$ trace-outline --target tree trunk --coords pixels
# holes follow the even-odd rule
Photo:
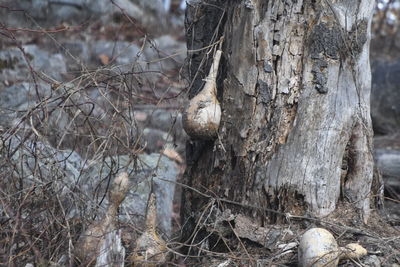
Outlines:
[[[374,0],[296,0],[284,1],[246,0],[240,1],[204,0],[200,1],[188,1],[186,24],[188,49],[195,51],[189,54],[189,71],[192,84],[189,97],[193,97],[202,86],[212,60],[209,46],[224,36],[223,53],[217,81],[217,93],[222,109],[222,116],[217,139],[213,141],[190,140],[187,144],[187,155],[188,167],[185,174],[185,182],[188,186],[183,193],[182,217],[188,232],[193,229],[210,199],[207,195],[228,205],[232,211],[253,216],[262,223],[270,223],[276,221],[276,211],[292,215],[302,215],[307,214],[320,217],[330,214],[345,201],[352,203],[366,222],[370,209],[370,193],[373,176],[372,133],[370,114],[370,74],[369,55],[370,27]]]

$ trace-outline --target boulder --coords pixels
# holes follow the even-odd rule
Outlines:
[[[16,134],[6,140],[0,147],[0,162],[7,162],[6,166],[2,171],[7,179],[2,181],[9,185],[14,184],[12,179],[17,179],[23,187],[18,190],[33,188],[40,194],[43,187],[57,194],[67,211],[67,218],[82,217],[89,218],[95,214],[103,216],[108,203],[106,196],[110,179],[122,171],[128,171],[131,187],[120,209],[120,219],[127,223],[132,223],[137,226],[142,225],[146,211],[147,201],[152,189],[157,199],[157,216],[158,226],[164,234],[170,235],[172,230],[171,220],[176,179],[179,173],[179,169],[176,163],[166,157],[156,153],[150,154],[142,154],[133,159],[126,155],[107,157],[101,161],[83,159],[80,155],[71,150],[58,150],[54,148],[46,141],[24,140]],[[11,191],[5,187],[2,189]]]
[[[7,127],[9,127],[17,123],[17,120],[27,113],[29,109],[33,108],[39,101],[38,96],[36,93],[36,88],[35,84],[26,82],[17,83],[2,89],[0,87],[0,125]],[[39,96],[41,99],[48,97],[50,93],[50,86],[47,84],[40,83],[37,85]]]
[[[153,112],[150,117],[149,124],[150,126],[161,130],[170,133],[173,139],[174,145],[179,153],[183,155],[185,150],[185,143],[188,137],[184,130],[182,124],[182,114],[177,111],[170,111],[159,109]]]
[[[151,62],[148,67],[150,70],[159,71],[169,71],[173,69],[180,68],[185,60],[187,52],[186,51],[186,44],[183,42],[177,40],[170,35],[164,35],[154,39],[152,42],[146,44],[144,51],[144,53],[149,62]]]
[[[66,60],[68,71],[78,71],[82,69],[82,64],[85,65],[89,62],[90,56],[90,48],[87,42],[82,41],[78,40],[75,40],[71,41],[65,41],[61,43],[61,47],[60,51],[64,56]]]
[[[142,9],[132,2],[124,0],[115,0],[115,6],[110,0],[64,0],[60,1],[50,0],[27,0],[13,1],[9,0],[5,3],[12,8],[25,10],[34,20],[25,19],[23,12],[5,12],[7,9],[0,10],[1,14],[4,19],[4,22],[11,26],[23,26],[36,25],[36,23],[47,26],[54,26],[55,24],[66,23],[70,25],[79,25],[94,17],[106,20],[110,20],[111,16],[116,13],[121,13],[121,8],[128,15],[137,19],[140,21],[145,17]]]
[[[173,141],[173,137],[167,132],[162,131],[157,129],[149,128],[145,128],[141,137],[141,142],[143,147],[145,147],[146,151],[151,152],[157,152],[161,150],[166,146],[164,145],[171,144]]]
[[[127,15],[135,19],[139,24],[144,25],[148,29],[155,31],[161,32],[171,25],[171,23],[166,23],[168,20],[167,14],[169,10],[169,4],[161,5],[159,0],[115,0],[113,1],[107,0],[21,0],[17,1],[11,0],[6,0],[5,5],[17,10],[25,10],[31,18],[25,16],[24,12],[9,12],[7,8],[0,9],[0,17],[2,17],[2,22],[13,27],[37,27],[38,24],[42,26],[49,27],[60,24],[75,25],[81,25],[86,23],[95,19],[105,22],[112,22],[114,15],[123,16]],[[178,25],[182,26],[183,18],[175,19]],[[184,8],[183,3],[180,7]]]
[[[36,45],[23,45],[22,48],[24,50],[25,56],[19,48],[15,47],[0,51],[0,80],[7,84],[22,81],[32,80],[32,76],[30,68],[27,62],[28,61],[35,72],[42,72],[47,76],[61,82],[67,70],[64,57],[60,54],[51,54],[48,52],[43,50]]]
[[[106,114],[102,108],[111,106],[100,94],[92,99],[89,95],[84,92],[79,90],[72,84],[66,83],[56,88],[51,89],[49,84],[40,82],[36,84],[27,82],[22,82],[0,89],[0,125],[6,129],[17,125],[20,132],[24,127],[30,130],[33,123],[41,135],[46,137],[56,147],[62,140],[65,148],[74,143],[74,137],[72,133],[75,133],[82,129],[76,126],[76,124],[82,125],[89,117],[93,125],[98,125],[101,119],[106,119]],[[45,105],[39,105],[44,100]],[[102,129],[99,128],[100,135]],[[45,115],[42,110],[45,110]]]
[[[127,171],[131,182],[131,188],[121,206],[120,219],[126,222],[130,222],[136,225],[143,225],[144,216],[146,212],[147,201],[151,191],[151,184],[153,180],[153,190],[156,196],[157,202],[157,217],[158,225],[164,234],[170,235],[172,230],[171,220],[172,216],[173,201],[175,190],[175,183],[179,173],[179,169],[176,163],[168,158],[157,153],[151,154],[142,154],[138,155],[137,159],[132,159],[127,155],[108,157],[102,162],[97,163],[91,167],[91,171],[87,172],[84,176],[87,183],[92,184],[92,188],[97,188],[97,192],[93,194],[98,204],[103,197],[110,175],[114,175],[121,170]],[[108,199],[103,200],[102,207],[108,205]]]
[[[71,150],[59,150],[55,149],[48,143],[44,141],[25,140],[21,137],[17,135],[13,135],[5,141],[0,150],[0,161],[7,161],[3,172],[9,174],[5,176],[10,181],[10,185],[13,178],[19,180],[25,189],[35,186],[39,192],[42,186],[50,186],[54,191],[59,193],[60,198],[64,200],[72,193],[82,172],[87,168],[86,161],[81,158],[79,154]]]
[[[101,57],[106,56],[108,61],[113,65],[118,67],[123,72],[127,72],[131,70],[133,66],[138,67],[139,62],[142,68],[145,66],[146,58],[143,54],[141,50],[136,44],[128,42],[120,41],[114,41],[101,40],[97,41],[93,41],[90,46],[91,57],[92,63],[101,63]]]
[[[375,61],[372,65],[371,113],[375,134],[392,134],[400,131],[400,62]]]
[[[391,195],[396,194],[400,194],[400,134],[394,134],[396,135],[378,136],[374,137],[374,157],[376,164],[381,172],[384,180],[386,191]]]

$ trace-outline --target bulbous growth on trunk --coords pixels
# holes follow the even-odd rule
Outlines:
[[[216,139],[218,130],[220,124],[221,114],[221,107],[216,96],[216,79],[220,60],[222,52],[221,50],[217,50],[207,78],[206,77],[206,82],[201,92],[191,99],[183,114],[182,120],[184,129],[189,136],[194,139]]]

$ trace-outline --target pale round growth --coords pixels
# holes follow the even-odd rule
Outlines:
[[[221,116],[221,106],[217,99],[216,94],[217,90],[216,85],[216,79],[219,65],[222,53],[222,51],[218,50],[215,55],[213,63],[208,76],[205,80],[206,82],[202,90],[194,97],[190,100],[189,104],[185,109],[183,113],[182,120],[183,127],[185,131],[191,138],[208,140],[209,139],[214,139],[218,136],[217,132],[220,124]]]
[[[151,193],[148,203],[148,206],[146,218],[146,229],[142,235],[136,240],[136,244],[135,249],[129,259],[133,262],[133,266],[142,267],[143,266],[149,267],[158,266],[164,264],[167,258],[168,250],[166,242],[157,234],[156,229],[156,218],[157,214],[156,201],[156,197],[154,193]]]
[[[345,246],[346,247],[341,248],[342,254],[341,258],[348,259],[357,259],[362,257],[368,254],[367,250],[363,247],[360,245],[356,243],[351,243]]]
[[[117,176],[114,180],[113,185],[110,191],[110,197],[109,195],[110,203],[118,207],[125,198],[127,193],[129,189],[129,178],[127,172],[123,172]]]
[[[332,234],[328,231],[322,228],[312,228],[304,233],[300,241],[298,253],[299,266],[306,267],[334,267],[338,265],[339,261],[339,248],[337,243],[335,239]]]

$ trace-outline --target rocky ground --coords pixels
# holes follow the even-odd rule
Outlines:
[[[2,238],[0,253],[0,262],[6,263],[12,259],[19,265],[30,261],[31,254],[20,254],[23,246],[41,247],[46,243],[50,250],[40,252],[43,259],[51,259],[52,264],[67,265],[70,248],[68,242],[58,247],[56,239],[43,238],[57,235],[74,244],[79,235],[92,221],[102,217],[108,204],[107,192],[110,183],[117,172],[126,171],[131,175],[131,188],[120,209],[119,221],[125,232],[123,238],[128,248],[141,232],[150,189],[156,193],[158,226],[165,238],[170,238],[177,227],[178,222],[175,195],[175,183],[179,180],[184,168],[184,144],[186,137],[181,125],[181,109],[187,83],[180,74],[186,54],[186,46],[183,40],[183,13],[178,2],[173,2],[168,12],[147,0],[137,5],[127,1],[76,1],[19,1],[0,5],[1,22],[0,61],[0,95],[1,167],[2,183],[0,223],[10,226],[16,222],[18,233],[28,233],[24,241],[19,241],[20,237]],[[19,192],[21,199],[11,197],[12,192]],[[58,201],[48,199],[49,195],[57,195]],[[68,227],[55,234],[56,228],[62,229],[64,224]],[[31,243],[37,237],[37,246]],[[132,20],[135,16],[143,20]],[[17,247],[6,245],[15,243]]]
[[[184,14],[180,1],[172,1],[170,6],[159,7],[156,1],[92,1],[21,1],[0,4],[0,149],[1,183],[0,198],[0,262],[5,264],[15,261],[18,267],[40,258],[55,266],[66,266],[74,243],[79,235],[90,223],[103,215],[108,203],[107,192],[112,178],[123,170],[131,174],[133,186],[120,209],[120,225],[123,230],[123,241],[129,251],[142,228],[147,200],[152,184],[157,197],[158,225],[164,237],[172,243],[180,228],[179,215],[179,186],[175,187],[184,169],[186,136],[181,125],[181,111],[190,84],[182,67],[186,56],[183,24]],[[360,226],[359,222],[351,220],[348,209],[343,211],[344,218],[334,218],[340,227],[304,219],[303,227],[324,226],[346,241],[361,236],[371,254],[361,262],[366,266],[399,266],[400,258],[392,255],[399,251],[400,202],[400,114],[399,63],[375,59],[373,63],[373,83],[372,108],[375,132],[375,157],[386,184],[386,209],[374,217],[370,226]],[[171,260],[176,264],[198,265],[217,266],[239,266],[249,262],[261,265],[271,264],[292,265],[296,262],[295,249],[283,246],[265,249],[266,245],[248,237],[248,229],[243,232],[244,241],[233,238],[229,246],[241,248],[234,252],[206,253],[205,257],[188,259],[177,253]],[[301,228],[288,230],[287,245],[297,241]],[[394,247],[386,248],[378,242],[383,242]],[[349,260],[342,266],[355,266]],[[240,218],[224,221],[238,223]],[[48,247],[46,252],[38,248]],[[378,231],[383,226],[388,229]]]

